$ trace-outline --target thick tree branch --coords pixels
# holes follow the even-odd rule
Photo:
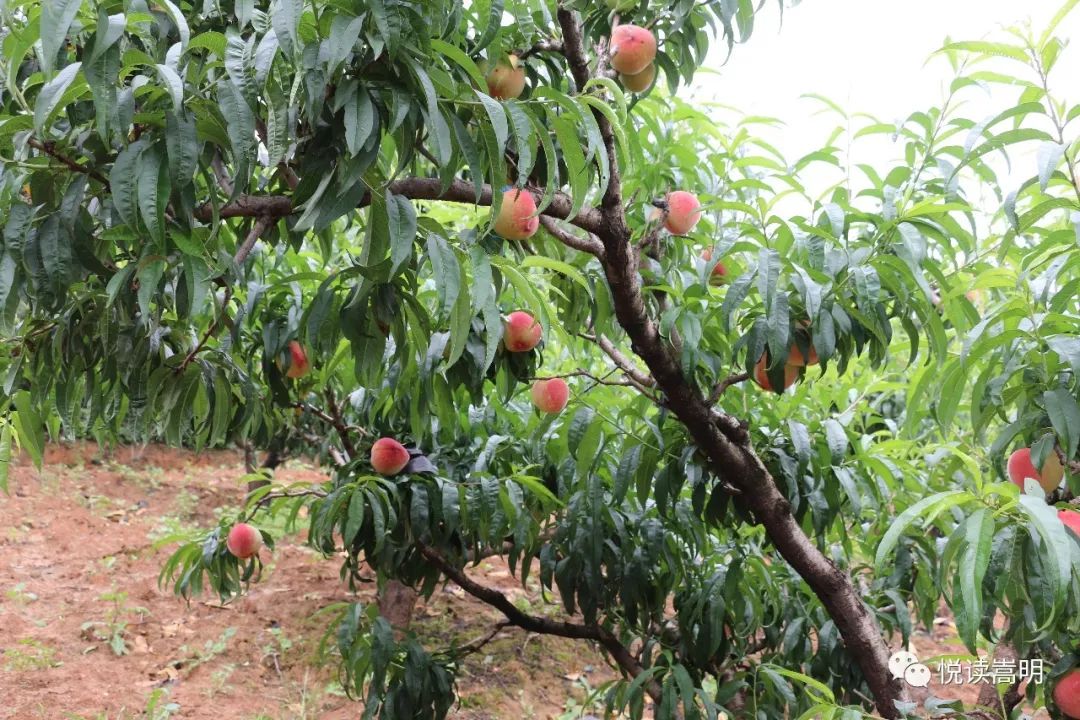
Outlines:
[[[55,145],[52,141],[40,141],[34,138],[29,138],[27,142],[32,147],[42,152],[65,165],[71,170],[78,173],[87,175],[102,184],[108,190],[112,190],[109,181],[102,173],[92,168],[84,166],[56,150]]]
[[[487,185],[482,186],[480,201],[476,200],[474,184],[461,180],[456,180],[443,192],[439,178],[407,178],[390,183],[387,189],[393,194],[416,200],[434,200],[488,206],[492,203],[492,188]],[[283,195],[241,195],[217,209],[220,218],[269,216],[275,218],[287,216],[295,212],[291,198]],[[602,217],[595,208],[585,208],[571,217],[573,206],[572,198],[558,191],[543,215],[565,220],[595,235],[602,223]],[[205,203],[196,210],[195,217],[203,222],[210,222],[214,216],[212,203]],[[371,197],[369,192],[359,201],[358,208],[370,205]]]
[[[630,338],[632,348],[642,358],[665,397],[665,405],[681,420],[720,478],[742,492],[742,498],[785,560],[794,568],[816,594],[841,632],[848,652],[857,663],[874,696],[878,712],[888,719],[900,715],[895,703],[904,697],[902,688],[888,670],[889,653],[880,630],[855,589],[850,578],[830,561],[806,535],[770,473],[748,444],[737,443],[722,430],[708,400],[683,372],[678,358],[661,336],[657,325],[647,312],[630,233],[622,206],[617,157],[612,148],[608,148],[612,180],[601,207],[603,223],[596,233],[605,246],[604,270],[614,302],[617,320]],[[558,17],[563,30],[564,46],[570,69],[579,88],[584,87],[589,77],[580,25],[573,12],[560,7]],[[597,117],[606,145],[611,129],[605,118]]]
[[[536,43],[529,48],[518,54],[519,59],[523,61],[533,55],[542,52],[550,52],[563,54],[563,44],[555,40],[543,40]]]
[[[634,679],[644,671],[640,664],[611,631],[599,625],[578,624],[535,616],[525,613],[499,591],[475,582],[432,547],[419,543],[417,547],[423,557],[447,577],[469,594],[503,613],[511,624],[531,632],[569,638],[595,641],[601,645],[624,672]],[[643,685],[654,702],[661,702],[662,691],[658,683],[650,679]]]

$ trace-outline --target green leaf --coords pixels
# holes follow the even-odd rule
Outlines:
[[[954,605],[958,631],[961,639],[970,650],[975,651],[977,634],[983,616],[983,594],[982,583],[989,564],[995,525],[993,514],[987,508],[979,508],[962,524],[964,549],[960,557],[957,579],[960,589],[960,604]]]
[[[40,469],[42,465],[45,441],[43,422],[32,407],[30,395],[27,391],[21,391],[14,396],[13,400],[15,407],[14,424],[15,432],[21,448],[27,451],[36,467]]]
[[[967,492],[958,490],[938,493],[917,502],[906,509],[898,516],[886,532],[878,546],[875,556],[875,568],[878,573],[885,572],[885,562],[890,552],[894,549],[900,538],[916,520],[922,517],[925,525],[929,525],[935,517],[948,508],[973,500],[974,496]]]
[[[182,113],[184,92],[182,80],[175,70],[167,65],[161,64],[155,66],[158,74],[164,83],[173,103],[173,113]]]
[[[57,108],[65,92],[73,82],[81,67],[81,62],[76,62],[63,68],[53,79],[46,83],[39,93],[35,103],[34,114],[34,127],[36,132],[41,134],[46,126],[50,117]]]
[[[0,429],[0,491],[9,494],[9,475],[12,456],[12,426],[8,423],[4,423],[2,429]]]
[[[42,69],[47,76],[52,73],[59,51],[65,44],[68,31],[81,5],[81,0],[47,0],[41,4],[40,26],[41,58]]]
[[[1044,392],[1043,397],[1044,403],[1054,429],[1057,434],[1063,450],[1066,457],[1072,457],[1076,454],[1080,440],[1080,405],[1072,395],[1065,388],[1059,388]]]
[[[458,47],[434,37],[430,42],[431,48],[440,55],[453,61],[463,69],[478,89],[483,90],[487,88],[486,80],[476,64],[469,56]]]
[[[412,257],[417,230],[417,220],[414,207],[409,199],[399,195],[392,195],[388,189],[385,193],[389,227],[389,236],[391,248],[391,275],[396,274],[400,267]]]

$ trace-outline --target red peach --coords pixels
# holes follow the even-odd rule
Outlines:
[[[530,392],[533,404],[544,413],[557,414],[566,406],[569,398],[569,387],[563,378],[552,378],[551,379],[535,381]]]
[[[1080,536],[1080,512],[1069,510],[1060,510],[1058,514],[1059,518],[1065,526],[1071,529],[1078,536]]]
[[[310,370],[310,364],[306,352],[301,344],[296,341],[289,341],[287,348],[289,356],[289,366],[286,372],[287,377],[295,379],[300,378],[307,374]]]
[[[1011,481],[1019,486],[1023,491],[1024,485],[1024,480],[1029,477],[1035,479],[1048,494],[1058,487],[1064,475],[1064,470],[1056,453],[1052,451],[1045,461],[1042,473],[1038,471],[1033,462],[1030,448],[1021,448],[1011,454],[1007,462],[1007,472]]]
[[[767,371],[768,363],[768,353],[761,356],[754,369],[754,379],[761,388],[767,391],[773,390]],[[798,368],[790,364],[786,364],[784,370],[784,382],[783,391],[791,386],[797,381],[799,374]]]
[[[618,73],[626,75],[635,75],[644,71],[649,64],[655,59],[657,48],[656,38],[650,31],[644,28],[630,24],[618,25],[613,31],[610,42],[611,56],[610,65]]]
[[[511,312],[505,324],[504,340],[507,350],[511,352],[529,352],[540,342],[542,334],[542,327],[529,313],[521,311]]]
[[[511,54],[497,61],[494,68],[487,74],[486,79],[489,96],[501,100],[518,98],[524,90],[526,79],[524,68],[520,66],[518,56]]]
[[[240,559],[247,559],[257,554],[262,545],[262,538],[260,532],[252,526],[246,523],[237,523],[229,531],[226,544],[228,550],[231,554]]]
[[[1080,720],[1080,667],[1068,672],[1058,680],[1053,692],[1054,701],[1060,710],[1067,716],[1076,720]]]
[[[669,232],[675,235],[684,235],[691,231],[700,219],[701,215],[699,201],[694,194],[683,191],[675,191],[669,193],[666,198],[668,207],[666,213],[665,226]]]
[[[398,474],[410,461],[410,455],[406,448],[399,442],[391,438],[384,437],[377,440],[372,446],[370,460],[373,469],[380,474],[390,476]]]
[[[536,215],[537,207],[535,199],[530,191],[513,188],[503,192],[502,203],[494,224],[494,231],[503,238],[510,240],[524,240],[535,234],[539,226],[539,219]]]
[[[634,74],[620,74],[619,78],[626,89],[636,93],[642,93],[648,90],[651,86],[655,78],[656,72],[655,64],[650,63],[641,72]]]
[[[726,283],[728,271],[722,261],[718,261],[711,272],[710,281],[711,284],[722,285]],[[712,262],[712,248],[707,248],[701,253],[701,258],[707,263]]]

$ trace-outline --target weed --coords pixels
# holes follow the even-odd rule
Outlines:
[[[40,670],[58,666],[63,664],[55,659],[56,651],[40,642],[31,638],[25,638],[17,641],[16,647],[7,647],[3,653],[5,671],[13,672]]]

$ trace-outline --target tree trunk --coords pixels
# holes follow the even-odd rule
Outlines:
[[[417,592],[410,587],[396,580],[390,579],[379,591],[377,600],[380,615],[384,617],[399,634],[409,629],[418,596]]]
[[[1000,720],[1007,720],[1014,708],[1018,705],[1022,698],[1019,692],[1020,679],[1018,678],[1009,685],[1003,695],[999,695],[997,687],[994,683],[985,683],[980,689],[976,705],[985,709],[987,713]],[[1015,648],[1008,641],[1002,640],[995,648],[992,658],[992,662],[1005,661],[1012,666],[1016,665],[1018,658]]]

